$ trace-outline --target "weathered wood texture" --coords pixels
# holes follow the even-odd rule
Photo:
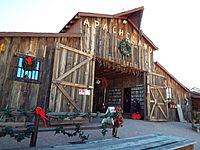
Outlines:
[[[153,49],[147,41],[143,38],[142,33],[138,33],[138,32],[130,22],[126,20],[114,18],[106,18],[86,17],[82,17],[82,23],[83,45],[83,49],[86,50],[94,50],[95,55],[98,57],[126,66],[133,67],[137,69],[143,70],[147,70],[152,67],[153,61]],[[122,56],[118,48],[119,44],[122,39],[127,39],[133,44],[132,49],[132,56],[130,57],[126,57]]]
[[[61,44],[57,44],[57,47],[55,52],[54,61],[55,59],[52,74],[52,79],[53,79],[51,87],[50,105],[49,105],[51,110],[58,112],[63,111],[70,111],[68,112],[77,111],[83,111],[83,112],[91,110],[90,105],[91,101],[91,94],[89,95],[80,95],[79,93],[79,89],[88,89],[88,87],[92,85],[92,75],[94,70],[92,68],[93,63],[92,60],[93,56],[91,53],[87,53],[79,50],[79,41],[70,41],[73,43],[68,43],[69,46]],[[75,48],[69,47],[71,45],[78,45]]]
[[[193,140],[177,137],[171,136],[159,135],[153,134],[148,135],[140,136],[136,137],[132,137],[121,139],[109,139],[91,142],[89,142],[85,144],[80,144],[74,145],[70,144],[63,146],[56,146],[53,148],[58,149],[67,149],[72,150],[81,149],[85,150],[102,149],[117,150],[121,149],[132,150],[130,149],[139,150],[146,149],[157,150],[161,149],[166,150],[164,149],[183,150],[194,150],[194,145],[195,141]]]
[[[187,111],[191,111],[191,101],[189,99],[189,95],[190,93],[188,89],[184,86],[172,75],[161,65],[157,62],[155,64],[155,71],[157,74],[161,74],[161,75],[165,76],[165,85],[166,89],[168,87],[172,88],[172,97],[171,101],[174,102],[176,103],[174,104],[180,104],[183,110],[184,117],[187,118]],[[178,118],[177,114],[176,109],[169,109],[169,120],[170,120],[174,121],[178,119]],[[186,102],[187,100],[189,104],[189,106],[187,109]]]
[[[192,106],[192,110],[199,111],[200,111],[200,93],[192,92],[191,93]]]
[[[76,49],[80,45],[73,41],[78,41],[80,38],[73,38],[49,37],[37,36],[32,37],[28,36],[29,37],[19,36],[9,36],[8,32],[6,37],[0,37],[0,43],[1,47],[0,56],[0,71],[1,69],[0,76],[0,107],[6,107],[10,106],[16,109],[20,108],[21,109],[29,110],[37,105],[41,106],[45,108],[48,107],[51,80],[52,70],[52,64],[54,60],[53,58],[55,50],[55,43],[58,42],[69,45],[73,45]],[[14,78],[16,75],[16,71],[18,54],[27,54],[27,53],[31,54],[36,57],[42,58],[41,69],[41,80],[40,84],[21,82],[14,80]],[[72,62],[74,60],[67,60]]]
[[[147,105],[147,109],[148,119],[152,121],[167,121],[168,119],[168,104],[166,98],[165,77],[163,76],[155,73],[149,72],[148,71],[147,78],[147,98],[148,96]]]

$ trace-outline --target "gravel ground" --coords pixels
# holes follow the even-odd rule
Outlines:
[[[170,122],[150,122],[138,120],[135,120],[125,119],[124,127],[119,129],[118,135],[120,138],[133,137],[142,135],[159,133],[165,135],[169,135],[186,138],[191,139],[196,141],[195,146],[195,150],[200,150],[200,134],[192,130],[191,125],[190,123]],[[68,144],[68,142],[80,141],[78,140],[80,139],[76,137],[70,138],[66,136],[59,134],[54,136],[54,132],[48,132],[44,133],[39,133],[37,143],[37,147],[48,147],[58,145],[63,145]],[[0,148],[1,150],[10,149],[20,149],[27,148],[29,144],[29,139],[26,139],[21,142],[16,142],[13,138],[9,138],[9,136],[2,138],[0,138]],[[101,131],[102,130],[94,130],[88,131],[88,130],[84,132],[86,133],[84,134],[89,134],[89,139],[88,141],[100,140],[104,139],[113,138],[111,135],[111,131],[110,129],[106,135],[107,136],[102,136]]]

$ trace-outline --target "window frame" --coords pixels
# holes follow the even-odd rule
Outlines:
[[[42,67],[43,58],[37,57],[31,55],[19,54],[17,58],[16,64],[17,63],[15,67],[16,71],[15,69],[15,79],[16,81],[25,82],[32,83],[41,84]],[[26,56],[30,56],[36,59],[37,62],[39,62],[39,68],[32,71],[38,71],[38,76],[37,80],[32,79],[23,77],[19,77],[17,76],[18,70],[19,68],[23,69],[23,67],[20,67],[19,64],[20,58],[24,59]],[[31,70],[31,74],[32,76],[32,72]],[[24,71],[24,75],[25,77],[25,73]]]

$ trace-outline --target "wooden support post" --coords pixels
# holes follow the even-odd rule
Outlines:
[[[148,120],[147,116],[148,116],[147,110],[148,108],[147,104],[148,106],[148,102],[147,89],[147,73],[145,72],[144,71],[143,76],[144,90],[144,120]]]
[[[29,147],[35,147],[36,145],[38,132],[39,124],[39,116],[37,115],[35,115],[35,119],[34,128],[34,132],[32,134]]]

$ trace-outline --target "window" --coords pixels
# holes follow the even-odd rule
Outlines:
[[[34,59],[34,62],[31,61],[31,64],[34,63],[34,67],[31,69],[27,70],[25,69],[23,64],[26,58],[28,58],[28,56],[19,56],[18,59],[16,72],[16,76],[17,80],[21,81],[30,82],[39,82],[40,76],[41,60],[39,58],[35,58],[31,57],[29,57]]]
[[[172,98],[172,88],[171,87],[167,87],[166,92],[166,96],[168,100],[171,100]]]

